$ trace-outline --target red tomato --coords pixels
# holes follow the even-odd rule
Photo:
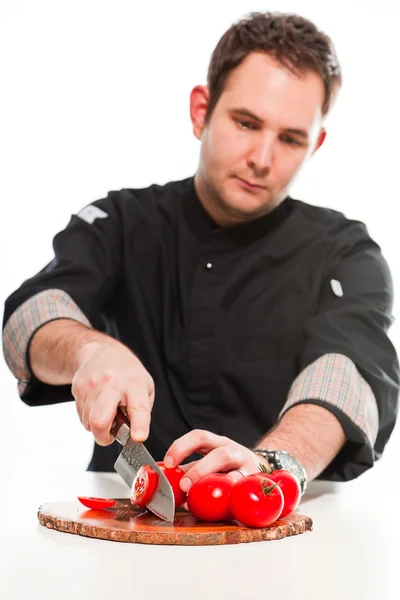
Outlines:
[[[163,472],[168,480],[172,488],[174,496],[175,502],[175,510],[184,503],[186,499],[187,494],[180,488],[179,484],[185,472],[179,467],[166,468],[162,461],[158,461],[157,464]]]
[[[132,486],[132,492],[131,503],[144,508],[151,500],[157,487],[158,479],[158,474],[154,471],[150,465],[143,465],[138,471]]]
[[[233,516],[247,526],[254,527],[267,527],[278,519],[283,508],[284,502],[283,494],[279,486],[267,476],[261,477],[259,473],[240,478],[234,486],[231,492],[230,506]]]
[[[232,516],[230,510],[230,493],[234,486],[233,480],[225,474],[220,474],[216,473],[205,476],[201,478],[190,487],[187,497],[188,508],[192,515],[201,520],[212,522],[231,520]]]
[[[280,517],[284,517],[294,511],[297,507],[301,498],[301,488],[298,479],[288,471],[282,469],[274,471],[273,473],[268,475],[268,478],[277,483],[281,489],[284,497],[284,506]]]
[[[95,497],[78,497],[78,499],[82,504],[88,508],[93,509],[104,509],[112,507],[116,504],[116,500],[112,499],[99,498]]]

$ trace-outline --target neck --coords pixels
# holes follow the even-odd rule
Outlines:
[[[213,198],[214,192],[207,185],[204,179],[199,171],[197,171],[194,178],[194,187],[199,200],[204,209],[219,228],[226,228],[231,227],[241,222],[239,219],[229,218],[219,206],[218,201]]]
[[[229,209],[219,198],[216,191],[207,184],[206,180],[202,175],[200,169],[195,173],[194,182],[195,191],[200,202],[203,208],[218,227],[224,229],[230,228],[242,224],[248,223],[259,219],[267,214],[272,212],[287,196],[287,191],[283,190],[280,194],[273,199],[268,207],[261,212],[256,214],[241,214],[235,211],[233,208]]]

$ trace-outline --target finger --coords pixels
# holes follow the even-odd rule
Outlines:
[[[189,469],[195,464],[199,461],[192,461],[192,462],[184,464],[180,464],[179,467],[185,472]]]
[[[93,407],[96,403],[97,399],[101,392],[100,388],[96,390],[92,386],[86,387],[86,392],[83,401],[82,418],[82,422],[86,430],[90,432],[92,431],[91,429],[90,420]]]
[[[183,491],[187,492],[194,483],[200,479],[200,478],[210,474],[226,471],[238,467],[240,468],[245,460],[244,456],[240,449],[233,446],[223,446],[213,450],[189,469],[182,478],[180,482],[180,486]]]
[[[80,369],[74,376],[71,387],[71,392],[74,398],[79,417],[84,427],[87,431],[91,431],[89,421],[91,408],[101,390],[99,386],[101,382],[101,376],[97,373],[87,374],[84,369]]]
[[[238,480],[248,475],[250,473],[248,473],[243,469],[238,469],[231,471],[226,475],[229,477],[236,483]]]
[[[85,411],[85,406],[84,404],[80,417],[80,419],[85,429],[90,432],[91,431],[89,423],[89,419],[88,414],[90,415],[90,410],[86,409]]]
[[[148,393],[147,389],[143,388],[137,388],[134,390],[129,392],[127,399],[127,407],[128,417],[130,422],[131,436],[134,441],[143,442],[148,438],[150,428],[151,412],[154,400],[154,397]]]
[[[169,468],[175,466],[180,465],[186,457],[190,456],[194,452],[199,452],[203,454],[206,454],[214,448],[226,445],[228,439],[208,431],[196,429],[186,434],[175,440],[168,450],[164,458],[164,465]]]
[[[90,432],[91,431],[90,422],[89,423],[90,418],[91,408],[93,405],[93,403],[96,398],[96,396],[92,397],[87,396],[86,394],[84,402],[82,404],[81,417],[81,421],[85,429]]]
[[[71,389],[71,393],[74,399],[77,412],[80,420],[82,424],[87,430],[87,418],[85,422],[85,405],[87,397],[87,386],[85,383],[83,378],[75,375],[72,381]]]
[[[90,429],[94,436],[96,441],[99,445],[106,446],[112,443],[115,438],[110,433],[116,414],[119,403],[122,401],[121,396],[122,392],[114,388],[110,385],[106,385],[101,391],[95,399],[93,404],[89,407],[90,411],[88,417]]]

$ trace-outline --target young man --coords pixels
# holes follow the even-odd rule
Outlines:
[[[386,334],[392,321],[392,281],[386,262],[363,224],[335,211],[309,205],[289,197],[289,190],[301,168],[325,140],[324,120],[341,86],[340,68],[330,39],[305,18],[277,13],[253,14],[231,27],[220,40],[210,62],[207,87],[197,85],[191,93],[190,106],[194,134],[201,142],[200,162],[194,177],[160,186],[114,192],[84,208],[54,240],[55,259],[9,297],[5,306],[4,345],[6,360],[19,381],[20,396],[29,406],[74,400],[83,425],[97,440],[89,470],[111,471],[120,448],[110,433],[118,405],[126,408],[134,439],[144,441],[153,456],[169,465],[190,461],[182,487],[186,489],[201,476],[214,471],[229,471],[235,479],[257,470],[260,459],[294,470],[305,489],[306,477],[345,480],[358,476],[379,458],[395,424],[400,373],[395,351]]]

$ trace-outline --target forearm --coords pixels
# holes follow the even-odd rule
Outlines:
[[[309,403],[303,403],[294,406],[285,413],[277,425],[258,443],[258,447],[274,450],[285,450],[297,458],[306,470],[308,481],[312,480],[326,468],[342,448],[346,440],[342,426],[336,417],[328,410],[318,405]]]
[[[71,383],[74,375],[87,352],[99,344],[120,344],[117,341],[102,333],[87,327],[76,321],[68,319],[59,319],[46,324],[36,331],[30,343],[29,354],[30,366],[35,376],[41,381],[48,384],[59,385]]]

